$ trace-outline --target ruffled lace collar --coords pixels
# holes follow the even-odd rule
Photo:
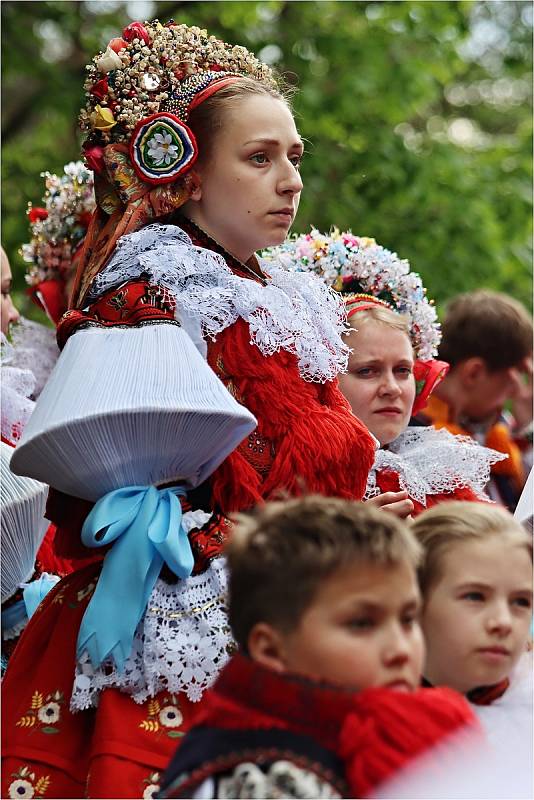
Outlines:
[[[349,349],[341,337],[346,328],[344,308],[338,296],[317,276],[289,272],[269,262],[266,285],[233,272],[221,254],[194,245],[187,233],[177,226],[153,224],[120,239],[114,255],[106,267],[95,278],[88,297],[90,303],[109,289],[145,274],[154,282],[167,288],[175,298],[177,317],[197,318],[203,336],[212,338],[241,318],[249,324],[251,341],[266,357],[284,350],[296,356],[300,374],[304,380],[322,383],[334,379],[339,372],[347,369]]]
[[[401,489],[407,491],[410,497],[425,506],[427,495],[451,493],[458,489],[468,487],[472,489],[481,500],[488,500],[483,490],[490,478],[490,469],[493,464],[507,457],[503,454],[480,445],[470,437],[455,435],[444,429],[437,430],[432,427],[415,427],[406,429],[387,449],[377,450],[373,467],[369,474],[365,498],[369,498],[380,493],[376,481],[377,473],[383,470],[390,470],[398,474]]]

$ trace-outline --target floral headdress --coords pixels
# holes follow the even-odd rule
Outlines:
[[[263,258],[279,261],[287,270],[312,272],[320,276],[333,288],[345,296],[348,317],[373,305],[385,306],[409,318],[411,340],[417,358],[414,369],[416,381],[417,396],[411,413],[417,413],[424,408],[430,394],[448,371],[448,366],[445,362],[434,360],[441,337],[441,331],[433,301],[426,298],[426,290],[418,274],[410,270],[409,262],[376,243],[372,238],[356,236],[350,232],[341,232],[334,227],[328,236],[313,228],[310,234],[291,235],[283,245],[267,249],[263,254]]]
[[[271,248],[264,253],[264,258],[277,260],[290,270],[312,272],[320,276],[336,290],[346,295],[353,295],[353,300],[377,300],[409,318],[412,343],[417,356],[420,360],[428,360],[436,355],[441,333],[433,301],[428,300],[420,276],[410,270],[409,262],[376,243],[372,238],[355,236],[350,232],[341,232],[335,227],[328,236],[313,228],[310,234],[292,236],[281,246]]]
[[[112,218],[108,221],[101,215],[87,239],[85,264],[77,282],[76,293],[80,302],[94,277],[113,251],[118,237],[139,229],[152,220],[170,213],[187,201],[195,187],[195,178],[190,172],[199,152],[195,138],[187,123],[189,112],[214,93],[239,77],[249,77],[274,90],[277,85],[270,68],[258,60],[244,47],[227,44],[197,27],[175,24],[172,20],[164,25],[155,20],[146,23],[134,22],[125,28],[121,36],[111,40],[105,52],[97,54],[88,66],[85,86],[87,101],[80,115],[80,127],[89,134],[84,146],[86,162],[96,172],[95,187],[99,207]]]
[[[26,280],[30,287],[30,294],[56,324],[67,306],[66,287],[75,270],[75,257],[87,230],[95,205],[93,174],[82,161],[66,163],[63,175],[56,175],[49,172],[40,173],[45,179],[44,207],[34,207],[29,202],[27,214],[30,223],[31,241],[23,245],[19,251],[27,265]]]

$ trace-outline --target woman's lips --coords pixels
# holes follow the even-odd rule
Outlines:
[[[401,409],[390,407],[379,409],[373,413],[387,416],[396,417],[402,414]]]
[[[510,654],[506,648],[497,646],[493,647],[481,648],[476,651],[481,655],[487,660],[493,662],[499,662],[508,658]]]
[[[270,215],[275,217],[283,223],[289,225],[292,223],[294,214],[291,209],[282,209],[282,210],[270,212]]]

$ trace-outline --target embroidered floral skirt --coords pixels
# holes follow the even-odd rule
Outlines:
[[[69,708],[75,672],[76,641],[81,620],[95,586],[101,565],[95,564],[74,573],[55,587],[32,617],[10,661],[2,687],[3,747],[2,798],[146,798],[154,796],[159,787],[159,778],[188,727],[200,703],[193,703],[182,693],[162,691],[140,704],[127,694],[108,687],[100,693],[98,707],[72,713]]]

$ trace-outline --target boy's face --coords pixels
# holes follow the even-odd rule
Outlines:
[[[519,374],[517,369],[513,367],[490,371],[483,363],[479,369],[466,385],[466,396],[463,410],[466,416],[475,421],[482,421],[490,419],[499,413],[508,399],[513,396],[519,379]]]
[[[302,674],[353,690],[361,690],[369,687],[384,686],[406,691],[413,690],[419,685],[424,655],[424,646],[418,619],[420,599],[414,570],[408,563],[401,563],[393,566],[361,565],[345,568],[336,572],[324,580],[312,603],[304,613],[297,628],[290,633],[282,635],[282,648],[284,668],[288,671]]]
[[[513,667],[526,647],[532,616],[532,563],[526,548],[516,543],[505,535],[491,535],[484,540],[469,540],[456,544],[443,554],[440,562],[441,576],[427,594],[423,607],[422,622],[427,648],[425,676],[433,685],[447,685],[463,693],[477,687],[496,684],[509,675]]]

